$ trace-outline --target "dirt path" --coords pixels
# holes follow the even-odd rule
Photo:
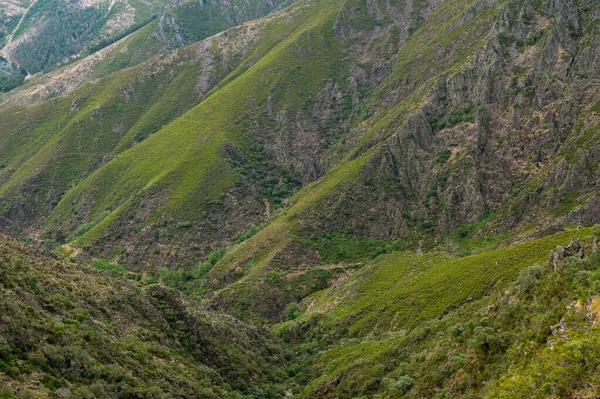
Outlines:
[[[70,253],[70,257],[74,258],[75,257],[79,255],[82,251],[80,248],[75,248],[73,247],[69,244],[64,244],[63,247]]]

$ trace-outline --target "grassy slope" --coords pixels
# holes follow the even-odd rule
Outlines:
[[[152,64],[155,69],[149,72],[141,66],[108,77],[96,83],[85,85],[70,95],[39,105],[25,106],[3,110],[0,116],[5,122],[2,138],[3,143],[0,155],[7,167],[2,169],[3,193],[11,190],[17,194],[34,178],[43,194],[59,199],[50,188],[64,192],[101,165],[107,158],[115,155],[151,134],[199,102],[203,93],[197,91],[194,84],[200,73],[209,73],[213,62],[209,43],[207,53],[198,57],[195,53],[202,45],[178,51],[176,58],[163,57]],[[245,51],[245,48],[231,50],[231,58],[238,57],[237,51]],[[227,73],[225,69],[214,73],[214,81],[218,81],[220,73]],[[44,212],[32,206],[33,213]],[[223,57],[222,62],[233,61],[228,57]],[[172,65],[173,69],[165,70],[165,65]],[[63,158],[70,161],[60,163]]]
[[[152,188],[170,193],[163,211],[193,217],[201,214],[203,205],[215,198],[227,187],[233,183],[233,172],[226,167],[223,158],[223,147],[226,142],[242,148],[247,146],[247,138],[235,128],[235,120],[240,117],[249,98],[238,93],[249,93],[253,99],[265,98],[273,83],[285,78],[289,61],[293,54],[293,43],[297,37],[309,31],[317,31],[332,23],[326,17],[317,18],[321,9],[315,8],[301,10],[307,14],[295,19],[299,25],[285,24],[282,28],[280,19],[274,19],[264,30],[269,32],[268,36],[249,58],[253,60],[258,52],[260,60],[248,68],[248,61],[233,73],[236,77],[218,87],[196,107],[140,144],[116,157],[67,194],[50,216],[50,220],[65,220],[73,210],[73,205],[91,191],[98,191],[92,212],[94,216],[107,209],[113,209],[115,213],[80,239],[80,245],[85,245],[97,238],[110,222],[123,208],[117,208],[136,195],[145,196],[144,192]],[[306,61],[305,77],[321,74],[324,78],[335,65],[330,56],[315,64]],[[301,84],[301,80],[288,91],[289,97],[280,101],[290,104],[297,100],[294,95],[301,87],[305,90],[316,90]],[[283,32],[287,38],[279,42],[275,41]],[[198,186],[198,181],[208,181],[205,185]],[[326,1],[321,7],[331,6]],[[311,65],[318,65],[318,69],[314,69]]]
[[[548,253],[559,245],[567,245],[573,236],[588,238],[592,232],[591,228],[570,231],[461,258],[452,258],[441,252],[432,252],[422,255],[395,253],[381,256],[352,275],[349,279],[327,291],[318,293],[316,297],[306,299],[309,310],[304,317],[323,315],[322,325],[347,328],[347,336],[365,336],[411,328],[425,321],[436,318],[454,308],[470,301],[477,300],[494,292],[499,292],[517,277],[521,270],[546,260]]]
[[[573,235],[589,240],[597,231],[587,228],[562,233],[483,254],[457,259],[449,259],[440,254],[415,255],[395,254],[382,256],[338,286],[314,295],[307,303],[308,311],[299,321],[288,322],[277,327],[283,338],[295,340],[299,353],[314,353],[315,348],[328,348],[315,355],[308,355],[308,362],[302,366],[298,379],[306,383],[299,397],[330,395],[346,396],[380,394],[384,397],[418,397],[436,395],[482,395],[477,397],[524,397],[525,393],[539,397],[555,392],[590,392],[593,388],[582,381],[593,381],[593,365],[583,365],[585,356],[598,351],[598,332],[593,326],[588,339],[582,337],[593,323],[586,314],[598,292],[595,275],[579,269],[597,270],[597,256],[578,266],[578,260],[553,274],[546,260],[548,252],[558,244],[566,245]],[[549,328],[561,319],[570,326],[573,335],[559,336]],[[575,308],[579,315],[568,314],[571,302],[578,299],[588,308]],[[547,350],[547,342],[556,340],[561,346],[560,353]],[[566,359],[565,368],[551,366],[549,362],[556,357]],[[544,291],[536,288],[543,273],[548,274]],[[580,372],[583,379],[576,383],[572,373]],[[537,352],[541,358],[529,364]],[[548,375],[537,374],[543,368]],[[519,366],[509,368],[513,361]]]

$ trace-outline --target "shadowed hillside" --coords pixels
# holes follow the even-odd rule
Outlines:
[[[0,238],[0,396],[4,398],[44,397],[111,398],[117,397],[174,398],[204,397],[208,398],[281,397],[285,361],[283,349],[267,331],[246,325],[226,316],[208,312],[174,291],[159,286],[143,287],[85,266],[59,260],[55,257]]]

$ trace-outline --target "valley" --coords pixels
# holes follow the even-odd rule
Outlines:
[[[440,0],[436,1],[365,0],[84,2],[39,1],[35,4],[9,1],[0,11],[4,56],[0,60],[0,239],[0,307],[0,398],[192,398],[595,398],[600,388],[597,373],[600,344],[597,323],[600,296],[598,252],[600,138],[600,8],[595,1]]]

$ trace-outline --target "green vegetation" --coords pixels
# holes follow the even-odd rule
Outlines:
[[[117,36],[104,40],[90,48],[90,53],[100,49],[124,37],[123,41],[112,47],[93,69],[92,75],[96,78],[102,77],[114,72],[139,64],[163,52],[191,44],[216,34],[244,21],[261,17],[276,9],[284,6],[289,0],[280,0],[272,1],[258,0],[246,1],[237,0],[228,2],[225,6],[220,0],[209,4],[202,2],[185,2],[175,5],[158,19],[153,15],[131,27]]]
[[[370,264],[352,275],[347,281],[316,297],[312,309],[318,314],[321,307],[329,308],[333,302],[337,307],[328,311],[323,321],[324,325],[345,326],[346,334],[353,337],[376,333],[380,333],[413,327],[418,323],[432,319],[465,302],[483,297],[493,291],[500,290],[516,278],[522,269],[545,260],[549,252],[559,244],[567,244],[575,232],[567,231],[555,235],[500,249],[460,258],[451,258],[446,253],[433,252],[422,255],[406,253],[394,253],[380,256]],[[576,232],[582,238],[591,235],[591,229],[583,229]],[[347,295],[349,285],[353,294]],[[344,297],[341,303],[338,297]],[[304,317],[311,317],[309,312]]]
[[[326,263],[355,262],[367,261],[375,258],[380,255],[391,252],[403,249],[399,241],[395,241],[391,242],[364,237],[360,237],[352,239],[340,234],[336,235],[315,236],[310,239],[299,239],[301,243],[318,249],[322,261]]]
[[[20,65],[32,74],[39,72],[81,51],[86,42],[90,40],[102,15],[101,11],[93,7],[78,9],[64,8],[61,0],[39,0],[31,11],[32,14],[43,13],[47,21],[41,30],[34,37],[15,48],[14,53]]]
[[[53,397],[66,392],[73,398],[105,397],[150,398],[163,397],[184,398],[198,396],[209,398],[274,398],[282,396],[286,362],[284,349],[268,332],[204,310],[169,289],[155,285],[145,289],[136,287],[130,282],[71,263],[59,262],[28,248],[3,239],[0,245],[0,358],[0,396],[13,399],[34,395]],[[104,262],[94,262],[94,267],[104,270],[114,270]]]
[[[471,105],[468,105],[463,108],[454,108],[449,111],[443,110],[442,112],[434,114],[427,114],[428,120],[434,130],[441,130],[447,128],[451,128],[461,123],[468,122],[474,122],[474,117],[475,107]]]
[[[191,295],[196,298],[200,299],[204,293],[208,291],[205,277],[216,263],[225,255],[225,250],[221,249],[210,253],[206,261],[200,263],[190,271],[188,271],[182,268],[180,269],[171,270],[164,267],[159,270],[160,281],[167,286],[181,290],[186,293]]]
[[[0,112],[0,188],[1,224],[7,231],[68,259],[96,259],[87,267],[57,260],[16,244],[6,244],[6,265],[0,276],[0,385],[11,399],[26,387],[43,396],[108,397],[401,398],[591,397],[597,384],[598,333],[595,324],[600,301],[597,238],[597,196],[599,160],[597,58],[598,25],[589,9],[572,2],[549,7],[541,2],[456,0],[438,2],[387,0],[301,0],[279,12],[190,45],[194,41],[287,2],[183,2],[156,19],[150,6],[134,19],[136,31],[83,63],[92,78],[66,94],[40,91],[53,99],[33,105],[11,106],[21,91],[9,93]],[[102,22],[91,15],[63,28],[74,56]],[[54,63],[62,56],[40,52],[35,61]],[[39,90],[35,78],[21,92]],[[267,326],[271,332],[244,323]]]
[[[359,339],[342,339],[333,332],[347,331],[335,323],[330,326],[336,330],[312,330],[296,346],[300,359],[304,359],[295,378],[303,388],[298,397],[313,397],[317,392],[346,397],[377,394],[384,398],[392,398],[401,395],[410,398],[443,396],[509,398],[587,395],[595,390],[597,360],[600,349],[596,325],[599,289],[598,282],[600,254],[596,251],[582,260],[580,255],[567,258],[556,271],[544,259],[544,246],[556,243],[555,237],[542,245],[532,243],[526,248],[538,255],[521,261],[521,248],[502,250],[498,255],[508,256],[516,267],[502,287],[490,287],[479,295],[470,296],[460,306],[438,311],[421,318],[429,310],[416,303],[413,308],[415,318],[403,323],[401,317],[391,317],[379,312],[378,317],[398,324],[395,332],[384,329]],[[303,328],[286,322],[280,328],[291,336]],[[449,284],[453,290],[462,290],[467,287],[461,282]],[[474,271],[455,270],[465,278]],[[418,289],[421,294],[429,291],[429,287]],[[325,348],[314,357],[315,348]],[[577,232],[588,236],[591,230]],[[594,248],[589,240],[586,249]],[[345,300],[337,306],[344,308]],[[380,300],[389,305],[395,302]],[[371,296],[373,300],[382,298]]]
[[[126,267],[123,265],[113,264],[105,260],[95,260],[92,262],[92,266],[97,269],[100,270],[112,272],[118,274],[122,274],[126,271]]]
[[[3,57],[0,56],[0,92],[7,92],[21,85],[24,81],[26,74],[26,72],[18,67],[16,64],[10,62]]]
[[[285,4],[287,0],[266,1],[262,0],[228,2],[225,6],[218,1],[210,5],[191,1],[177,6],[165,0],[154,0],[147,2],[128,0],[124,3],[108,8],[108,4],[97,4],[87,7],[76,7],[68,4],[63,0],[38,0],[23,18],[17,31],[12,32],[13,38],[28,37],[13,48],[12,54],[19,66],[5,66],[0,59],[0,91],[9,91],[23,84],[26,73],[48,72],[72,61],[97,52],[125,38],[125,42],[102,57],[94,72],[97,77],[138,64],[166,50],[190,44],[225,30],[246,20],[260,17]],[[9,32],[17,26],[4,26],[0,24],[0,29],[5,28]],[[135,46],[132,50],[128,52],[128,46]],[[162,22],[158,20],[159,16],[164,18]],[[124,25],[123,17],[128,21]]]

